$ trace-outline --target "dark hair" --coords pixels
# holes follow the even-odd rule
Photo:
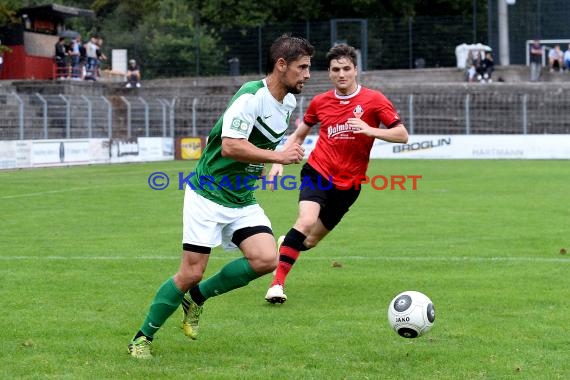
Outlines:
[[[355,67],[357,66],[357,56],[356,49],[349,45],[343,43],[334,46],[330,49],[326,56],[327,65],[330,69],[330,64],[332,60],[337,60],[341,58],[347,58],[352,62]]]
[[[273,71],[275,64],[279,58],[283,58],[288,63],[292,62],[303,56],[312,56],[314,52],[314,48],[308,40],[300,37],[293,37],[287,34],[283,34],[272,43],[267,56],[266,73],[268,74]]]

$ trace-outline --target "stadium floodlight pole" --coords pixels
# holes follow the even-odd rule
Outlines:
[[[508,9],[507,5],[516,3],[514,0],[498,0],[498,20],[499,42],[499,64],[505,66],[510,65],[510,53],[509,40],[508,17]]]

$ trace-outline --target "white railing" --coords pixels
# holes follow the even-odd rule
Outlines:
[[[220,95],[179,97],[168,99],[164,98],[133,96],[87,96],[24,94],[12,92],[0,96],[0,140],[52,139],[73,138],[116,138],[206,136],[224,111],[230,98],[230,95]],[[570,134],[570,114],[567,110],[570,103],[570,92],[566,90],[554,93],[545,91],[521,92],[480,91],[467,93],[434,91],[427,93],[386,93],[396,107],[411,134]],[[299,96],[297,109],[291,119],[291,131],[302,118],[304,110],[311,100],[310,96]]]

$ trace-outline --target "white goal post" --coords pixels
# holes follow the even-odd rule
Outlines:
[[[543,48],[542,61],[542,66],[546,66],[547,51],[553,48],[557,44],[561,45],[562,52],[566,50],[565,48],[562,48],[562,44],[570,44],[570,39],[545,39],[543,40],[538,40]],[[530,64],[530,47],[534,40],[526,40],[525,48],[526,54],[526,65],[529,66]],[[551,44],[553,46],[547,46]]]

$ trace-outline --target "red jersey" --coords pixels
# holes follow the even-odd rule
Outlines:
[[[368,166],[370,154],[375,138],[360,134],[354,134],[352,127],[348,126],[347,119],[355,117],[359,118],[372,127],[379,128],[381,123],[389,129],[401,123],[400,117],[391,102],[380,92],[359,85],[356,91],[352,94],[344,96],[338,95],[334,89],[318,95],[313,98],[304,116],[304,123],[311,127],[320,122],[319,138],[314,149],[309,156],[308,163],[325,178],[332,178],[333,184],[341,186],[363,178]]]

